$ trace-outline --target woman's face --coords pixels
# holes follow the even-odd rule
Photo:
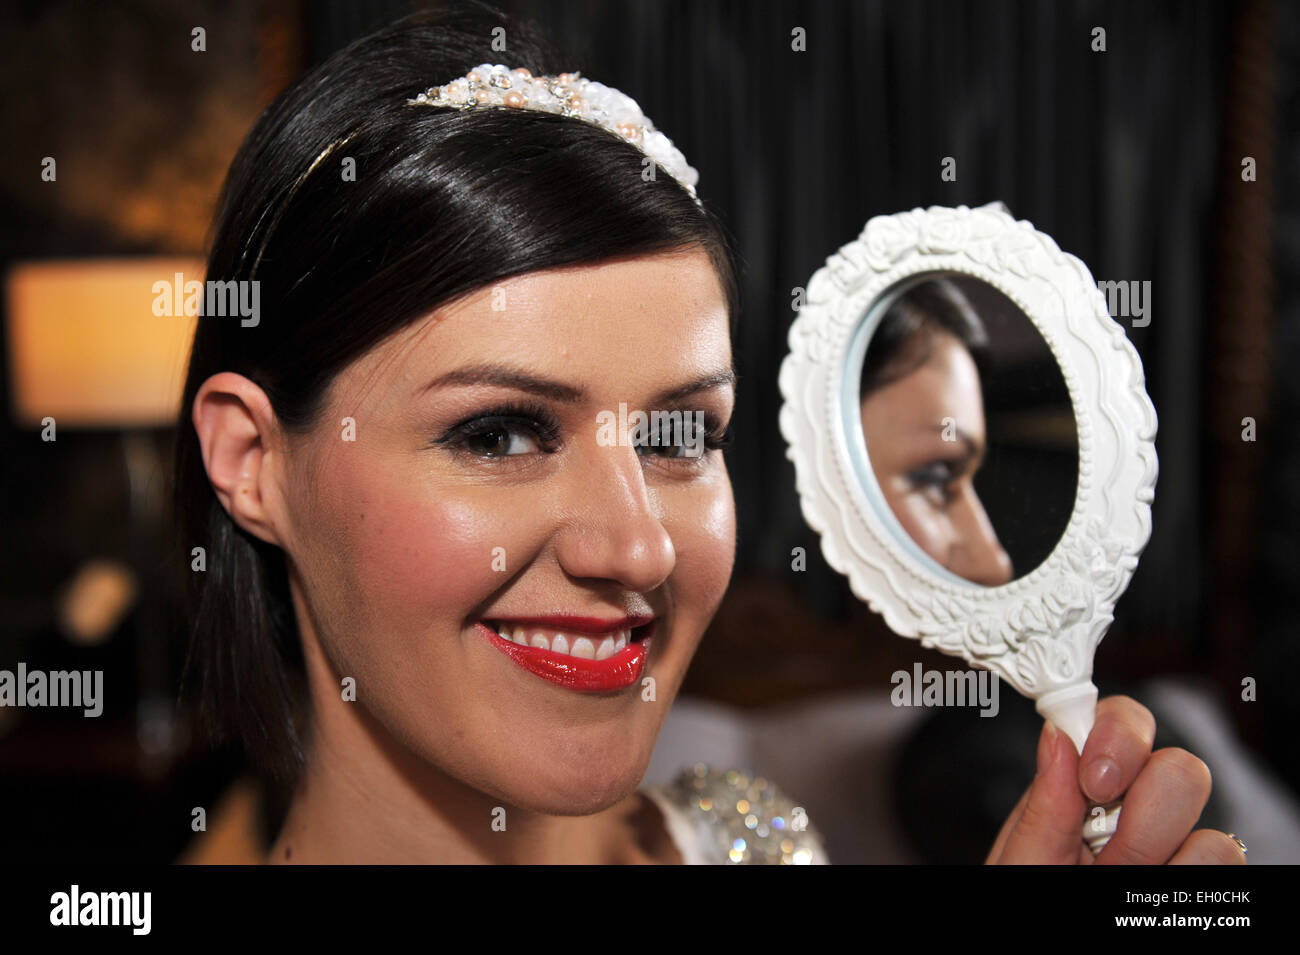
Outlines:
[[[726,300],[708,256],[694,251],[518,276],[478,292],[389,338],[343,371],[330,388],[320,425],[286,454],[287,551],[303,638],[317,640],[334,682],[312,688],[316,706],[359,706],[408,752],[506,804],[554,814],[588,814],[611,805],[639,786],[666,711],[731,577],[735,543],[734,502],[721,450],[687,456],[697,434],[662,432],[659,445],[621,443],[608,415],[675,410],[705,413],[705,427],[720,436],[733,411],[734,391]],[[575,661],[573,652],[608,653],[617,646],[619,619],[654,616],[649,649],[635,639],[610,662]],[[528,649],[491,634],[518,621],[559,615],[591,619],[523,627],[525,645],[544,637],[549,649]],[[338,702],[345,677],[355,678],[356,702]]]
[[[929,360],[912,372],[868,394],[861,404],[862,422],[874,473],[895,516],[914,541],[942,566],[964,578],[991,587],[1011,581],[1013,568],[976,493],[973,480],[985,453],[985,427],[978,367],[960,340],[946,332],[934,330]]]

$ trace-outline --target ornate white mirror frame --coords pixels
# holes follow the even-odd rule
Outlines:
[[[790,350],[778,377],[784,400],[779,423],[795,467],[803,517],[820,535],[826,561],[849,579],[851,587],[897,633],[994,672],[1036,702],[1037,710],[1069,734],[1080,753],[1093,724],[1097,690],[1091,679],[1095,649],[1112,620],[1113,606],[1128,584],[1151,532],[1151,508],[1158,467],[1154,444],[1157,422],[1137,352],[1107,310],[1105,297],[1082,261],[1060,250],[1052,238],[993,206],[934,207],[872,218],[857,239],[833,253],[811,279],[789,335]],[[982,587],[946,571],[912,542],[887,506],[871,469],[859,416],[858,381],[868,340],[881,314],[880,302],[914,277],[933,272],[963,273],[995,286],[1019,306],[1045,340],[1060,367],[1074,411],[1078,444],[1078,480],[1074,507],[1063,535],[1047,558],[1028,574],[999,587]]]

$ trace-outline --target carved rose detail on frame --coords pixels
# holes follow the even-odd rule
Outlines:
[[[1041,275],[1060,254],[1055,244],[1031,231],[1005,227],[993,216],[976,211],[943,210],[924,215],[878,217],[871,220],[861,236],[860,250],[866,266],[878,273],[888,271],[909,255],[962,254],[974,264],[1000,272],[1006,271],[1023,278]],[[844,256],[834,271],[841,284],[848,283],[853,262]]]
[[[1007,636],[1007,643],[1015,647],[1035,638],[1054,636],[1056,629],[1045,607],[1046,598],[1033,600],[1026,600],[1012,610],[1006,619],[1010,631]]]
[[[1022,234],[1018,235],[1013,232],[1006,232],[994,243],[999,264],[1001,268],[1023,278],[1040,274],[1045,266],[1043,245],[1041,241]]]
[[[1066,631],[1067,639],[1048,641],[1035,641],[1027,645],[1021,653],[997,667],[998,672],[1005,674],[1010,682],[1033,695],[1057,686],[1073,682],[1083,667],[1085,659],[1090,661],[1095,648],[1093,644],[1082,645],[1079,639]],[[1005,666],[1014,663],[1014,672],[1008,672]]]
[[[887,216],[874,218],[869,222],[863,233],[862,240],[867,265],[878,272],[887,270],[906,254],[916,248],[919,236],[917,230],[909,224],[904,224],[899,217]]]
[[[1064,576],[1059,576],[1049,585],[1043,601],[1050,618],[1061,620],[1063,626],[1071,626],[1091,613],[1091,604],[1079,580]]]
[[[1000,657],[1027,654],[1029,659],[1051,666],[1051,673],[1064,679],[1078,671],[1073,652],[1062,649],[1048,653],[1049,644],[1062,643],[1070,647],[1071,641],[1062,641],[1060,636],[1093,618],[1098,597],[1109,602],[1122,579],[1117,564],[1126,549],[1124,543],[1106,537],[1099,521],[1089,521],[1083,540],[1088,554],[1085,560],[1071,560],[1079,575],[1058,574],[1041,592],[1012,603],[1001,618],[986,613],[981,596],[965,597],[959,595],[931,593],[928,600],[908,601],[914,612],[927,621],[919,632],[923,646],[968,655],[991,665]],[[1002,673],[1013,663],[1006,659],[996,667]],[[1027,672],[1024,665],[1016,663],[1015,670]]]
[[[964,215],[954,210],[937,211],[923,218],[917,247],[919,251],[929,254],[949,254],[965,251],[970,231],[969,213]]]
[[[1100,521],[1093,517],[1087,524],[1080,545],[1072,554],[1072,562],[1080,573],[1086,575],[1093,583],[1095,592],[1108,598],[1117,594],[1125,577],[1125,572],[1136,566],[1136,556],[1124,557],[1125,553],[1131,549],[1124,543],[1108,535]]]

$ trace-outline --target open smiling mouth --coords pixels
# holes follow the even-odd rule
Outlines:
[[[640,681],[658,619],[630,618],[621,626],[603,627],[597,620],[566,627],[534,621],[502,620],[482,620],[476,625],[495,647],[532,674],[567,689],[589,692],[606,692],[626,689]]]

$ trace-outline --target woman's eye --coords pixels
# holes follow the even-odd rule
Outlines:
[[[931,504],[940,509],[948,507],[956,495],[956,477],[952,468],[944,462],[937,462],[908,475],[914,489],[921,492]]]
[[[508,458],[539,453],[549,453],[556,450],[560,433],[559,423],[543,408],[534,409],[506,407],[473,417],[454,426],[433,443],[458,452],[485,459]]]
[[[708,451],[721,449],[731,445],[732,433],[730,428],[722,429],[706,415],[704,422],[694,421],[686,416],[679,426],[675,423],[668,423],[647,436],[637,447],[639,454],[647,453],[672,460],[701,460]]]
[[[700,432],[693,424],[687,423],[676,429],[671,426],[663,427],[648,435],[637,447],[639,453],[648,453],[663,457],[673,458],[698,456],[703,450]]]
[[[462,446],[472,453],[487,457],[502,457],[530,453],[540,450],[539,443],[535,435],[528,433],[527,427],[515,425],[492,425],[468,432],[463,436]]]

